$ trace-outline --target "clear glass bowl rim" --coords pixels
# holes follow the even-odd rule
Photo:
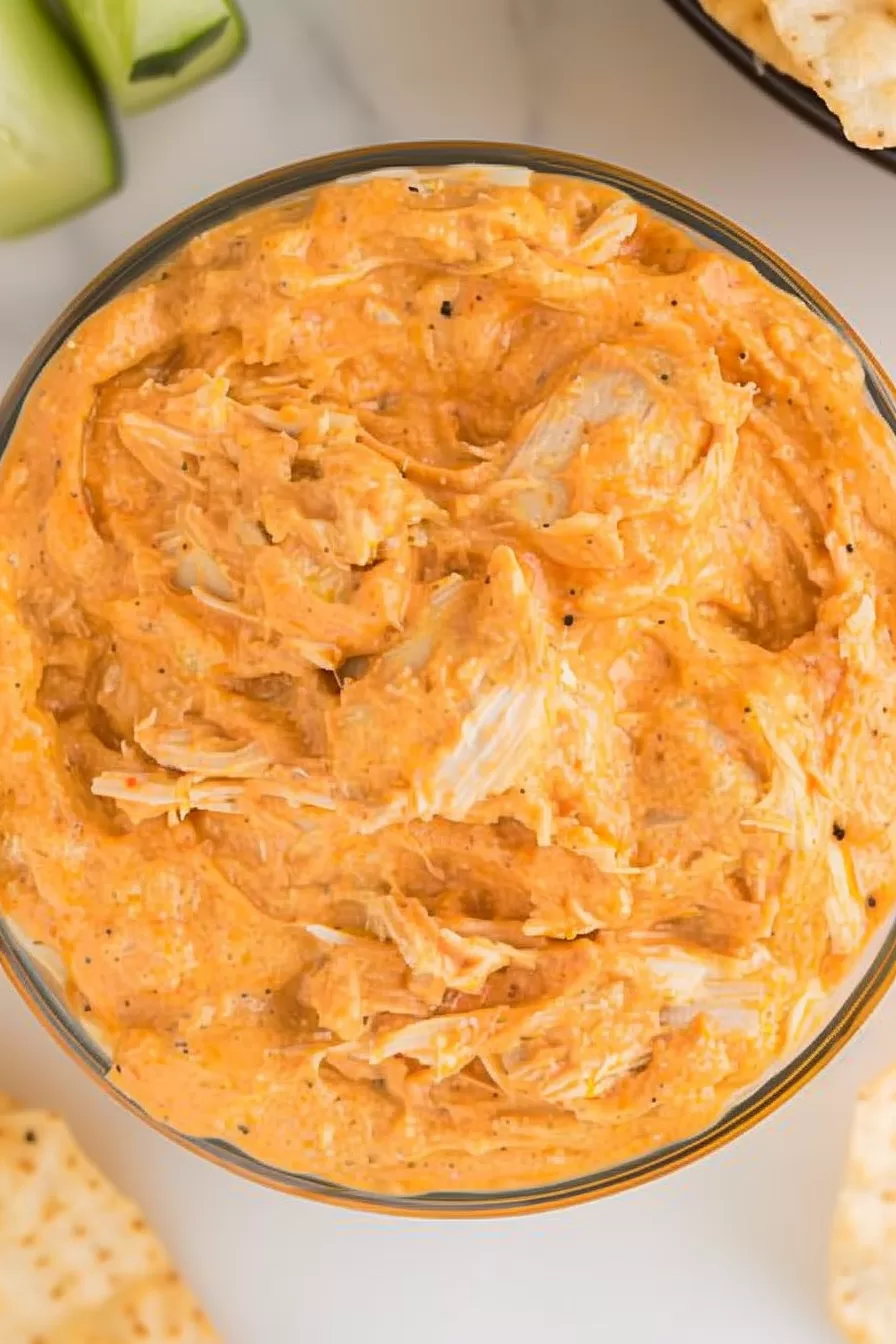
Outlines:
[[[849,342],[864,368],[868,395],[878,413],[896,434],[896,387],[850,324],[807,279],[760,241],[716,211],[644,175],[585,156],[522,144],[454,140],[397,143],[353,149],[305,160],[260,174],[209,196],[144,236],[95,277],[70,303],[29,354],[0,402],[0,455],[5,451],[24,401],[47,362],[87,316],[139,280],[192,237],[237,215],[344,177],[387,170],[434,169],[460,165],[509,166],[594,180],[626,193],[659,214],[698,235],[709,244],[747,260],[773,285],[799,298]],[[108,1094],[158,1132],[224,1168],[270,1188],[348,1208],[406,1216],[445,1218],[515,1215],[570,1206],[633,1187],[683,1167],[746,1132],[808,1083],[837,1053],[869,1015],[896,976],[896,918],[894,914],[877,953],[841,1006],[801,1051],[704,1130],[680,1142],[581,1177],[535,1187],[494,1192],[455,1191],[406,1196],[371,1193],[270,1166],[223,1141],[187,1135],[154,1118],[115,1086],[107,1058],[5,922],[0,918],[0,962],[18,993],[59,1044]]]

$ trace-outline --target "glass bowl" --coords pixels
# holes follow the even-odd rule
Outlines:
[[[43,950],[27,943],[8,922],[0,919],[0,960],[20,995],[62,1046],[106,1092],[161,1133],[232,1172],[280,1190],[352,1208],[414,1216],[456,1217],[516,1214],[571,1205],[634,1186],[681,1167],[743,1133],[805,1085],[843,1046],[884,994],[896,972],[896,916],[866,948],[850,976],[830,998],[824,1026],[792,1056],[782,1060],[708,1128],[688,1138],[632,1160],[573,1179],[530,1188],[494,1192],[456,1191],[397,1197],[357,1190],[270,1166],[224,1141],[184,1134],[154,1119],[118,1088],[104,1046],[75,1015],[66,1001],[62,968]],[[473,142],[419,142],[351,150],[284,167],[233,186],[197,204],[137,242],[78,295],[30,354],[0,404],[0,453],[9,441],[22,403],[48,359],[88,315],[142,277],[195,234],[250,209],[285,199],[339,178],[391,170],[444,168],[455,164],[493,167],[497,175],[512,168],[583,177],[623,191],[713,248],[727,251],[752,263],[768,282],[801,300],[851,345],[864,368],[868,400],[896,432],[896,389],[868,349],[831,304],[787,263],[736,225],[680,193],[630,171],[572,154],[520,145]]]

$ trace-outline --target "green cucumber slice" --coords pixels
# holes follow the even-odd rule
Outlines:
[[[118,184],[118,157],[114,137],[96,93],[78,59],[35,0],[0,0],[0,237],[15,236],[50,223],[89,204],[113,189]]]
[[[231,0],[63,0],[63,7],[77,35],[115,102],[125,112],[139,111],[165,101],[224,68],[236,58],[245,45],[245,28],[238,10]]]

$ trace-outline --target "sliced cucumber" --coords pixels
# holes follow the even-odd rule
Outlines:
[[[175,15],[177,30],[172,26],[172,15],[166,20],[163,6],[145,3],[137,6],[137,28],[134,41],[135,57],[131,72],[131,81],[136,82],[161,77],[174,77],[184,70],[204,52],[214,47],[232,22],[232,17],[222,0],[194,0]]]
[[[113,189],[118,183],[118,159],[114,138],[90,79],[76,56],[45,14],[38,0],[0,0],[0,237],[10,237],[44,225],[89,204]]]
[[[87,53],[114,100],[124,112],[138,111],[168,99],[227,66],[241,51],[245,42],[245,29],[237,7],[228,0],[63,0],[63,7]]]

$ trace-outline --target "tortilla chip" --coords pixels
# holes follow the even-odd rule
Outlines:
[[[833,1318],[846,1338],[858,1344],[892,1344],[896,1337],[896,1068],[883,1075],[860,1093],[854,1114],[845,1173],[837,1201],[832,1233],[830,1266],[830,1302]]]
[[[787,75],[804,83],[808,82],[805,75],[793,60],[778,35],[769,16],[765,0],[700,0],[702,7],[714,20],[755,53],[759,59]]]
[[[203,1335],[192,1315],[196,1307],[186,1291],[168,1278],[171,1267],[165,1250],[146,1224],[137,1205],[120,1194],[85,1157],[62,1121],[42,1110],[0,1113],[0,1315],[2,1344],[91,1340],[168,1339],[190,1342],[215,1339],[206,1325]],[[151,1324],[160,1319],[170,1331],[167,1336],[125,1331],[128,1321],[142,1326],[141,1311]],[[97,1334],[93,1321],[98,1311],[106,1311],[105,1334]],[[116,1322],[117,1334],[110,1332],[108,1321]]]
[[[793,60],[803,69],[814,90],[840,119],[847,137],[863,148],[880,148],[896,145],[896,11],[888,0],[770,0],[767,6],[776,31]]]

